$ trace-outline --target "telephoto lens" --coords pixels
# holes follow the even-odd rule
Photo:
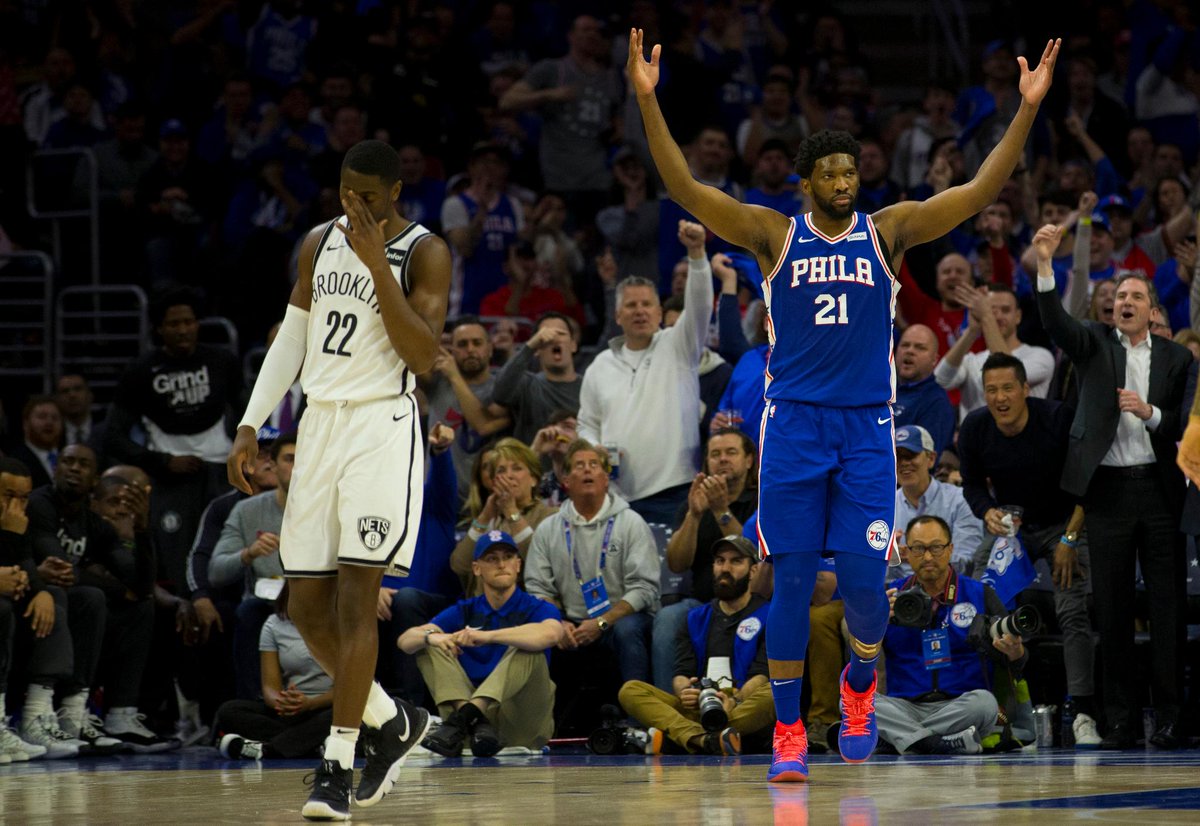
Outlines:
[[[1031,605],[1025,605],[1019,607],[1010,614],[996,618],[990,625],[990,635],[993,640],[998,639],[1007,634],[1016,636],[1027,637],[1036,633],[1041,624],[1040,615],[1035,607]]]
[[[724,698],[723,694],[715,682],[708,678],[701,678],[698,684],[700,688],[699,705],[701,723],[707,732],[717,732],[722,730],[727,726],[728,718],[724,705]]]

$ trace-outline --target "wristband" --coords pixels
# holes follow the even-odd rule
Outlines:
[[[1082,216],[1078,219],[1081,226],[1086,226],[1090,227],[1092,224],[1092,218],[1089,216]]]
[[[1077,548],[1078,543],[1077,539],[1073,540],[1069,540],[1065,533],[1060,539],[1060,544],[1064,545],[1073,549]]]

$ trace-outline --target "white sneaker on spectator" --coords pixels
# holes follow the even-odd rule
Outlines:
[[[145,715],[138,713],[136,707],[110,708],[104,722],[104,728],[110,736],[117,738],[132,748],[135,753],[156,753],[181,748],[180,740],[161,737],[144,725]]]
[[[44,756],[48,751],[45,747],[24,741],[10,726],[10,721],[7,717],[0,721],[0,763],[24,762]]]
[[[943,754],[978,754],[982,753],[982,747],[976,736],[976,728],[972,726],[964,730],[951,735],[942,736]]]
[[[23,720],[20,729],[20,736],[23,741],[46,748],[46,759],[70,758],[78,756],[83,741],[74,739],[60,728],[56,714],[52,710]]]
[[[1089,715],[1082,713],[1076,713],[1072,726],[1076,749],[1095,749],[1099,747],[1102,739],[1098,732],[1096,721]]]
[[[260,761],[263,757],[263,742],[250,740],[233,733],[224,735],[219,744],[219,752],[226,758]]]
[[[195,745],[206,739],[210,733],[210,728],[202,723],[199,717],[183,716],[176,723],[174,738],[180,741],[183,747]]]

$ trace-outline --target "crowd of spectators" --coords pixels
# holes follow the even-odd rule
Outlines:
[[[56,375],[54,395],[32,395],[10,413],[0,449],[0,714],[23,718],[0,728],[0,761],[214,742],[230,757],[299,756],[313,751],[332,693],[288,619],[277,546],[304,397],[295,386],[262,433],[251,498],[228,488],[223,464],[246,396],[240,354],[199,341],[199,317],[218,314],[234,322],[244,351],[267,341],[292,285],[301,235],[340,213],[337,189],[344,152],[368,136],[390,141],[402,157],[401,213],[443,235],[453,252],[451,310],[439,359],[419,381],[430,459],[416,558],[406,577],[390,571],[380,592],[380,681],[393,692],[440,709],[446,721],[429,742],[439,754],[542,746],[553,731],[587,733],[608,701],[657,730],[645,746],[729,755],[764,725],[757,613],[771,593],[771,568],[753,549],[758,428],[769,347],[759,267],[660,195],[637,113],[620,73],[631,23],[663,46],[660,103],[695,177],[737,199],[794,214],[805,209],[790,166],[801,139],[822,128],[846,129],[860,140],[860,211],[933,196],[972,177],[1019,104],[1016,55],[1045,32],[1015,30],[981,50],[977,85],[930,81],[920,101],[883,101],[853,32],[837,13],[725,0],[598,4],[591,14],[555,2],[328,3],[199,0],[158,5],[89,0],[78,4],[8,3],[0,13],[0,140],[9,158],[0,174],[0,251],[47,246],[22,209],[23,165],[37,149],[89,149],[96,157],[102,280],[145,287],[155,344],[99,403],[86,373]],[[897,587],[944,588],[961,578],[980,614],[1008,610],[1049,589],[1041,658],[1008,641],[998,660],[942,685],[907,678],[913,646],[898,637],[885,645],[895,702],[880,704],[881,736],[898,751],[967,752],[1029,738],[1010,722],[1029,694],[1071,708],[1078,745],[1132,746],[1142,706],[1156,708],[1155,746],[1181,746],[1198,686],[1183,687],[1188,542],[1200,531],[1200,499],[1169,467],[1194,395],[1200,336],[1197,188],[1200,183],[1200,23],[1183,1],[1100,2],[1066,31],[1057,77],[1017,170],[997,201],[946,236],[906,254],[896,314]],[[811,739],[821,749],[843,656],[835,570],[825,570],[813,598]],[[72,204],[87,202],[90,176],[67,154],[33,176]],[[1105,346],[1137,348],[1141,323],[1160,343],[1137,376],[1096,365]],[[702,671],[726,688],[722,729],[698,726]],[[1134,626],[1150,619],[1153,668],[1135,668]],[[60,286],[84,280],[75,246],[61,260]],[[984,657],[953,638],[955,658]],[[960,695],[969,709],[938,707]]]

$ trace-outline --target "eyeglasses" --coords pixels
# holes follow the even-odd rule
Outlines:
[[[935,557],[941,555],[950,547],[950,543],[939,543],[930,545],[913,545],[907,546],[907,551],[917,556],[929,555]]]

